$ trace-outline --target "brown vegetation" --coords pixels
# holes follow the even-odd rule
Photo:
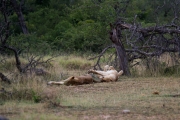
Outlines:
[[[46,84],[37,84],[42,87],[39,89],[44,89],[43,91],[39,90],[40,95],[44,101],[36,103],[25,101],[17,102],[19,101],[9,101],[0,106],[0,114],[12,120],[17,119],[21,120],[26,119],[28,120],[33,119],[39,119],[43,120],[50,119],[56,120],[63,119],[77,119],[82,120],[87,119],[92,120],[105,119],[114,120],[118,119],[127,120],[140,120],[144,119],[149,120],[163,119],[164,120],[173,119],[175,120],[180,119],[179,108],[179,97],[173,97],[173,95],[177,95],[179,87],[179,82],[178,78],[166,78],[162,77],[156,78],[130,78],[122,77],[121,81],[114,82],[110,83],[104,83],[92,84],[76,86],[46,86]],[[128,110],[131,112],[128,114],[124,114],[122,110]],[[155,90],[161,93],[157,95],[152,94]]]

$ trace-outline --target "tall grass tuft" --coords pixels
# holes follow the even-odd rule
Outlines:
[[[169,61],[165,60],[161,58],[161,59],[157,57],[158,58],[150,58],[146,60],[140,60],[140,59],[135,61],[137,64],[138,62],[138,64],[134,66],[131,69],[130,67],[132,75],[135,76],[152,77],[169,76],[180,76],[180,66],[176,63],[171,62],[171,64],[169,64]]]
[[[0,63],[0,70],[3,71],[11,71],[15,69],[15,64],[16,66],[15,59],[12,57],[2,57],[4,58],[0,58],[1,62]]]
[[[25,82],[25,79],[24,82],[20,81],[12,83],[11,85],[5,88],[5,91],[0,94],[1,99],[6,100],[20,100],[18,101],[24,100],[28,100],[36,102],[40,102],[41,98],[41,93],[43,89],[43,85],[37,80],[35,79],[31,79],[27,78]]]

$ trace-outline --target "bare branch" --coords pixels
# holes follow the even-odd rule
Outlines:
[[[116,47],[113,45],[110,46],[108,46],[105,48],[103,50],[99,55],[91,58],[88,60],[92,60],[98,58],[97,62],[95,62],[97,63],[93,66],[95,70],[97,66],[102,70],[102,69],[99,64],[101,58],[108,49]]]
[[[11,82],[5,75],[0,72],[0,76],[1,80],[8,83],[9,84],[11,84]]]

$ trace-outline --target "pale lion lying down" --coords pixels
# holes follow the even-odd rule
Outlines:
[[[53,84],[58,85],[77,85],[88,84],[96,82],[113,82],[118,80],[119,76],[121,76],[123,73],[122,69],[120,72],[118,72],[116,71],[113,66],[109,66],[107,64],[104,68],[104,71],[96,70],[89,70],[88,73],[90,73],[85,75],[79,76],[72,76],[64,80],[60,81],[56,82],[58,81],[49,81],[48,84],[51,85]]]

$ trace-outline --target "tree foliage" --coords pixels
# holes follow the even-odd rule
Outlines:
[[[175,9],[180,9],[178,8],[173,8],[177,0],[114,0],[29,0],[25,1],[21,0],[18,0],[26,24],[30,35],[37,39],[32,41],[34,41],[41,43],[45,42],[52,50],[73,51],[71,50],[82,51],[90,51],[97,52],[102,50],[106,46],[110,44],[110,41],[108,35],[109,27],[109,23],[113,23],[119,17],[126,21],[130,23],[134,23],[134,17],[137,16],[137,20],[143,27],[152,26],[157,23],[163,25],[171,21],[174,16]],[[10,14],[11,22],[11,30],[12,40],[14,40],[13,38],[21,37],[23,39],[27,39],[21,35],[22,31],[18,20],[18,15],[15,11]],[[2,18],[1,14],[0,18]]]
[[[179,43],[179,28],[180,22],[179,20],[180,10],[179,6],[180,4],[179,0],[26,0],[28,1],[20,0],[0,0],[0,12],[1,10],[0,19],[0,37],[1,41],[0,46],[0,53],[10,55],[14,54],[16,59],[16,66],[20,72],[24,72],[31,64],[27,64],[27,67],[23,68],[19,60],[19,56],[22,51],[26,53],[37,53],[39,52],[47,54],[53,51],[59,50],[64,51],[83,51],[99,52],[104,48],[112,45],[111,41],[113,42],[117,52],[115,59],[120,58],[120,63],[115,66],[121,66],[120,69],[123,69],[127,75],[130,74],[129,69],[125,70],[128,66],[127,60],[132,61],[138,58],[146,58],[154,56],[158,56],[165,52],[180,52]],[[115,23],[113,28],[114,32],[110,32],[111,37],[109,41],[110,23]],[[36,57],[31,57],[30,62],[34,61]]]

